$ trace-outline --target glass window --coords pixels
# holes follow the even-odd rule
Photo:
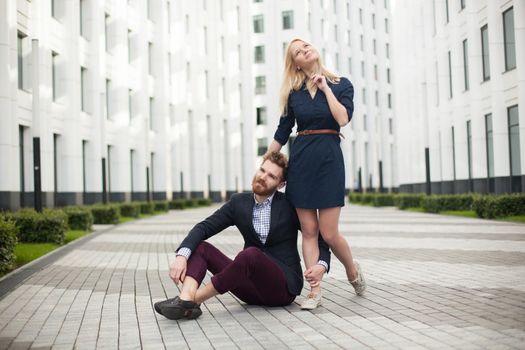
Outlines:
[[[363,22],[363,11],[360,7],[359,9],[359,22],[362,26]]]
[[[453,90],[451,70],[451,53],[452,52],[448,51],[448,68],[449,86],[449,97],[452,98],[453,96]]]
[[[283,11],[282,14],[282,25],[284,30],[289,29],[293,29],[294,25],[293,16],[293,11],[291,10],[287,10],[289,11]]]
[[[460,3],[461,9],[464,9],[466,5],[466,0],[460,0]]]
[[[452,146],[452,154],[453,172],[453,179],[456,180],[456,171],[455,152],[455,137],[454,126],[451,127]]]
[[[390,83],[390,68],[387,68],[387,82]]]
[[[150,130],[154,130],[154,99],[155,98],[151,97],[149,99],[149,128]]]
[[[57,65],[58,57],[58,53],[52,51],[52,100],[55,101],[57,100],[57,77],[58,69]]]
[[[388,101],[388,108],[390,108],[391,110],[392,106],[391,93],[388,93],[387,97]]]
[[[486,114],[485,117],[485,122],[486,144],[486,149],[487,155],[486,153],[487,163],[487,174],[489,178],[494,177],[494,156],[493,137],[492,114]]]
[[[268,140],[265,136],[264,138],[258,138],[257,141],[257,154],[258,156],[262,156],[266,153],[268,146]]]
[[[254,33],[263,33],[264,31],[264,19],[263,15],[257,15],[253,17],[253,21]]]
[[[389,134],[393,134],[393,122],[392,118],[389,118],[388,122],[389,128]]]
[[[256,80],[255,94],[264,94],[266,91],[266,83],[265,76],[258,76],[255,78]]]
[[[364,88],[362,88],[362,100],[363,104],[366,104],[366,89]]]
[[[490,78],[490,58],[489,53],[488,30],[488,26],[486,23],[481,29],[481,38],[482,60],[482,67],[483,81],[489,80]]]
[[[106,13],[105,13],[104,32],[104,39],[105,49],[107,53],[109,50],[109,34],[110,16]]]
[[[469,77],[468,58],[468,42],[466,38],[464,41],[463,39],[463,55],[464,75],[464,88],[465,90],[469,90]]]
[[[505,69],[508,70],[512,69],[516,67],[515,41],[514,29],[514,25],[513,8],[511,7],[510,9],[506,10],[503,14],[504,37],[505,57]]]
[[[257,125],[266,125],[267,123],[267,111],[266,107],[258,107],[256,108],[257,120]]]
[[[128,106],[129,122],[130,120],[130,123],[133,118],[133,112],[132,108],[133,100],[133,93],[131,89],[128,89]]]
[[[363,61],[361,61],[361,70],[362,76],[364,79],[365,75],[365,62]]]
[[[18,32],[17,41],[17,59],[18,81],[18,89],[19,89],[23,90],[25,85],[24,82],[24,73],[25,69],[24,64],[24,45],[26,36],[22,33]]]
[[[110,107],[111,95],[110,97],[111,85],[111,80],[107,79],[106,78],[105,91],[105,108],[106,118],[109,119],[110,119],[111,112]]]
[[[132,37],[131,30],[128,29],[127,43],[128,45],[128,62],[131,62],[132,58],[131,46],[132,44]]]
[[[151,76],[153,74],[152,69],[153,71],[153,66],[152,62],[153,58],[153,44],[150,42],[148,42],[148,72]]]
[[[469,119],[466,123],[467,135],[467,146],[468,166],[468,178],[472,180],[472,139],[471,122]]]
[[[518,110],[518,105],[507,108],[508,121],[508,125],[510,160],[510,176],[517,176],[521,175],[520,148],[519,121]]]
[[[448,0],[445,0],[445,5],[446,19],[446,23],[449,23],[449,9]]]
[[[254,53],[254,59],[255,63],[264,63],[265,61],[265,47],[263,46],[255,46]]]
[[[367,116],[365,113],[363,116],[363,130],[366,131],[367,131]]]

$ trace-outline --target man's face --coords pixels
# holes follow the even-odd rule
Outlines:
[[[266,196],[270,195],[276,191],[280,188],[284,186],[284,182],[282,178],[283,173],[283,169],[274,163],[270,161],[264,161],[254,176],[252,182],[252,190],[256,195]]]

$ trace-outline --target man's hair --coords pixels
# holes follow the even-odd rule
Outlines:
[[[268,160],[269,161],[277,165],[282,168],[283,173],[282,177],[282,181],[285,181],[287,177],[288,163],[288,161],[287,156],[280,152],[274,151],[273,152],[269,152],[264,155],[262,164],[263,163]]]

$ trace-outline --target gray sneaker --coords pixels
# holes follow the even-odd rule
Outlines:
[[[322,296],[320,291],[318,294],[309,293],[306,299],[305,298],[301,304],[301,309],[306,310],[311,310],[315,309],[322,304]]]
[[[356,295],[361,296],[365,291],[367,287],[367,285],[359,264],[357,261],[354,261],[355,266],[358,274],[356,279],[354,281],[350,281],[351,285],[354,287]]]

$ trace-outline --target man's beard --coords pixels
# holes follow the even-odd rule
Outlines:
[[[252,190],[255,194],[263,196],[268,196],[275,192],[276,188],[269,188],[265,182],[261,180],[257,180],[255,175],[252,181]]]

